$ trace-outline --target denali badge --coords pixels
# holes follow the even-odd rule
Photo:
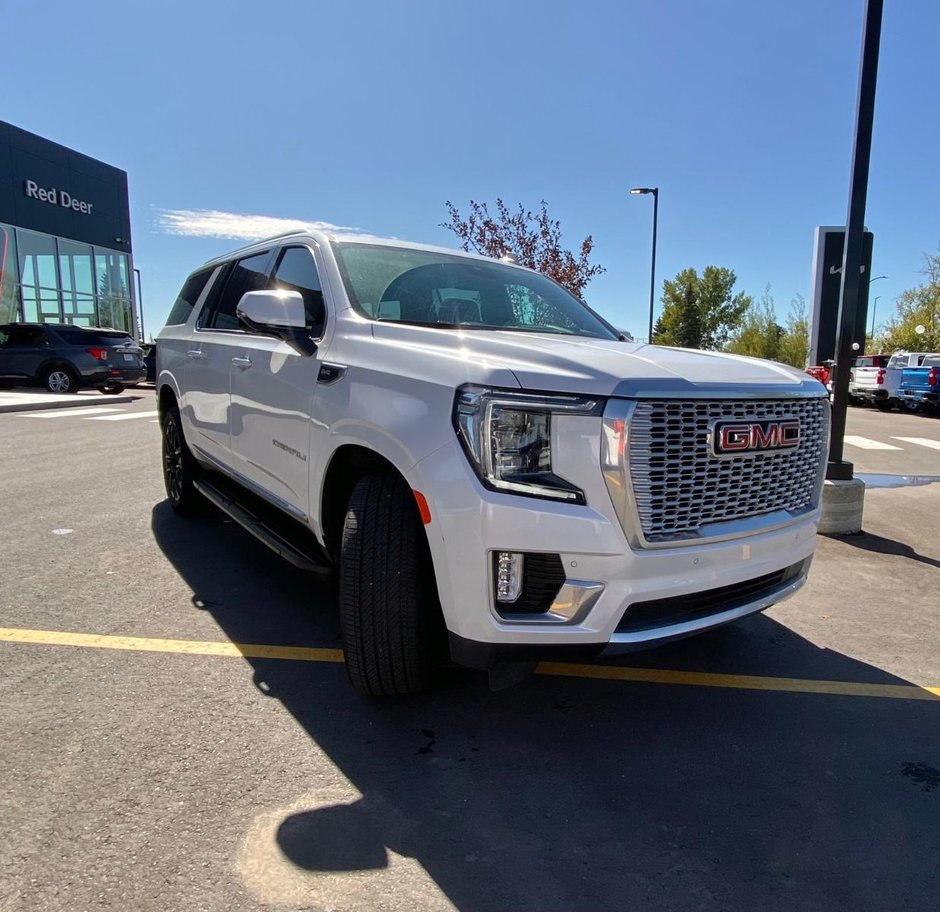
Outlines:
[[[759,452],[793,448],[800,443],[800,422],[796,419],[782,419],[784,420],[746,421],[720,421],[713,424],[711,439],[713,452],[717,455],[725,455],[750,452]]]

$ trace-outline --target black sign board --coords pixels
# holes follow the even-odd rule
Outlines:
[[[815,237],[815,251],[813,273],[813,295],[811,313],[809,366],[816,365],[835,358],[837,328],[845,237],[845,229],[840,227],[817,227]],[[868,322],[868,296],[873,250],[873,233],[866,231],[863,236],[862,271],[863,278],[859,290],[859,302],[852,339],[858,345],[857,352],[863,353]]]

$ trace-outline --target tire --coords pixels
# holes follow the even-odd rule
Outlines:
[[[78,375],[66,364],[58,364],[48,367],[43,375],[43,386],[49,393],[64,394],[74,393],[78,391],[79,385]]]
[[[878,410],[885,412],[891,411],[893,407],[893,402],[890,400],[874,400],[874,404]]]
[[[352,686],[361,694],[372,696],[415,693],[427,689],[433,680],[437,637],[442,628],[430,555],[413,494],[400,476],[393,474],[363,476],[352,491],[344,522],[340,560],[340,606],[346,670]]]
[[[187,445],[184,437],[178,408],[174,405],[165,412],[162,425],[162,446],[163,476],[168,499],[174,511],[182,515],[193,515],[203,504],[203,500],[193,483],[199,473],[198,465]]]
[[[100,387],[100,392],[104,394],[115,395],[123,392],[125,388],[123,384],[117,383]]]

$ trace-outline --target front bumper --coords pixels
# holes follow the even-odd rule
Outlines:
[[[803,584],[815,547],[818,511],[783,526],[743,538],[670,548],[630,549],[600,472],[576,479],[588,501],[583,506],[491,492],[480,484],[455,440],[416,465],[407,475],[411,487],[427,496],[433,520],[426,526],[440,598],[455,660],[476,667],[490,667],[501,660],[586,655],[646,648],[703,631],[766,608],[792,594]],[[558,554],[571,585],[600,585],[585,611],[575,611],[570,617],[501,617],[496,610],[493,592],[493,553],[499,551],[544,552]],[[624,629],[622,622],[633,605],[740,587],[795,566],[792,576],[743,600],[730,598],[692,616],[673,615],[643,628]],[[597,433],[569,435],[571,465],[600,466]],[[562,463],[567,454],[557,453]]]

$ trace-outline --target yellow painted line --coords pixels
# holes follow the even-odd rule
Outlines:
[[[555,663],[541,663],[537,670],[541,674],[648,683],[786,692],[880,697],[899,699],[931,700],[940,699],[940,687],[922,687],[915,685],[874,684],[793,678],[735,675],[614,666]]]
[[[763,676],[734,675],[632,667],[543,662],[537,667],[537,674],[544,675],[645,683],[782,692],[875,697],[915,700],[940,700],[940,687],[922,687],[915,685],[875,684]],[[341,649],[237,643],[226,641],[204,641],[133,637],[18,628],[0,628],[0,642],[150,652],[231,657],[264,658],[327,663],[343,662]]]
[[[324,648],[247,644],[219,641],[202,641],[87,634],[59,631],[12,628],[0,628],[0,642],[93,648],[200,655],[282,659],[317,662],[342,662],[342,650]]]

